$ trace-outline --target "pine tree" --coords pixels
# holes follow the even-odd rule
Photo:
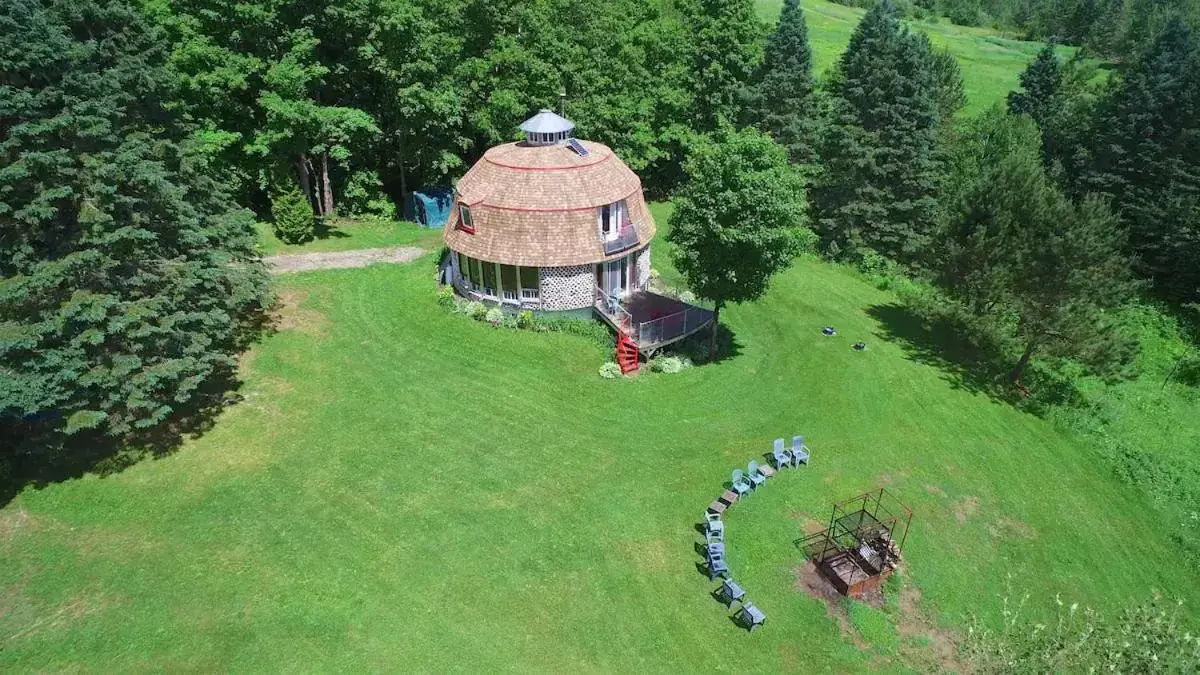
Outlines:
[[[816,111],[813,98],[812,55],[804,13],[798,0],[785,0],[777,26],[768,38],[763,63],[756,74],[749,114],[750,118],[787,150],[790,161],[801,164],[811,164],[816,160],[813,134]]]
[[[230,208],[228,195],[209,173],[202,160],[181,143],[186,134],[169,105],[173,83],[167,71],[164,35],[148,27],[134,5],[90,0],[9,0],[0,16],[0,72],[7,86],[0,87],[0,364],[6,383],[0,390],[0,463],[19,447],[32,462],[51,452],[63,435],[87,431],[118,436],[159,425],[179,408],[196,400],[212,377],[231,371],[247,325],[265,290],[265,275],[254,249],[253,221],[248,212]]]
[[[272,197],[271,206],[274,232],[281,241],[288,244],[300,244],[311,240],[314,235],[314,214],[309,201],[290,179],[281,180],[284,186]]]
[[[1100,200],[1088,197],[1075,206],[1048,177],[1041,166],[1038,131],[1029,118],[1010,116],[996,109],[974,122],[962,140],[957,169],[964,186],[957,193],[948,228],[942,239],[938,283],[975,317],[1010,335],[1019,344],[1020,354],[1008,377],[1016,382],[1035,354],[1070,357],[1090,366],[1101,374],[1111,374],[1132,358],[1132,347],[1115,328],[1110,311],[1126,302],[1132,293],[1127,261],[1121,252],[1124,237],[1117,221]]]
[[[1053,41],[1047,43],[1020,76],[1021,89],[1009,92],[1007,99],[1009,112],[1014,115],[1027,114],[1031,116],[1039,128],[1045,128],[1048,120],[1053,116],[1060,104],[1058,95],[1062,80],[1061,65]]]
[[[1200,288],[1200,162],[1200,59],[1191,29],[1176,16],[1101,103],[1096,117],[1093,161],[1083,180],[1083,188],[1105,195],[1129,230],[1129,243],[1140,274],[1153,280],[1158,290],[1168,299],[1181,302],[1194,301]]]
[[[696,147],[686,163],[688,179],[676,197],[668,240],[676,246],[673,262],[696,294],[715,303],[712,343],[716,348],[716,331],[721,309],[727,304],[755,300],[764,294],[772,276],[788,267],[797,253],[811,241],[811,233],[803,225],[803,177],[788,164],[785,151],[760,131],[749,129],[733,132],[725,129],[721,138],[707,139]]]
[[[941,172],[936,147],[939,134],[938,88],[933,67],[933,56],[927,36],[911,33],[900,21],[894,6],[887,0],[880,1],[862,18],[830,84],[833,111],[819,148],[824,171],[810,195],[816,229],[831,254],[848,253],[864,245],[906,263],[916,261],[926,247],[937,213],[936,192]]]

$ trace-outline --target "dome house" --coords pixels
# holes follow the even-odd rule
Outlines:
[[[549,110],[543,110],[520,125],[525,140],[491,147],[456,185],[454,205],[444,231],[444,240],[451,253],[444,276],[463,296],[517,310],[528,309],[543,313],[591,316],[596,313],[644,354],[696,331],[712,320],[709,311],[647,291],[650,280],[650,247],[657,228],[644,200],[640,179],[607,145],[574,138],[574,123]]]

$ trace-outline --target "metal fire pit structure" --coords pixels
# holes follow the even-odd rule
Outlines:
[[[835,504],[826,530],[803,537],[798,542],[804,552],[813,562],[820,574],[845,596],[858,597],[879,587],[900,563],[903,548],[913,516],[913,511],[882,487]]]

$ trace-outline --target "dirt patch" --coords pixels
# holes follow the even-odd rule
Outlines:
[[[859,649],[865,651],[870,649],[870,645],[858,632],[854,627],[844,603],[844,598],[817,570],[813,562],[808,560],[794,570],[796,579],[795,586],[799,591],[824,603],[826,608],[827,615],[837,623],[842,634],[849,639]]]
[[[1032,527],[1022,521],[1002,517],[987,526],[988,531],[992,536],[1000,538],[1019,539],[1031,541],[1037,539],[1037,533]]]
[[[925,489],[928,494],[944,498],[947,496],[946,492],[938,486],[934,485],[926,485]]]
[[[894,476],[890,473],[882,473],[877,479],[877,484],[885,486],[891,486],[895,484],[895,480]]]
[[[263,259],[271,275],[325,269],[348,268],[356,268],[383,263],[407,263],[423,255],[427,251],[416,247],[388,247],[334,252],[271,256]]]
[[[959,524],[963,524],[978,511],[979,505],[979,499],[973,496],[969,496],[960,500],[954,504],[953,509],[956,520]]]
[[[324,338],[328,336],[330,322],[324,314],[316,310],[302,306],[308,298],[308,293],[302,290],[291,288],[280,290],[273,312],[275,329],[281,332],[288,331],[297,331],[318,338]]]
[[[35,609],[35,603],[17,589],[11,588],[6,590],[0,603],[0,619],[23,619],[10,622],[21,627],[14,632],[6,635],[0,635],[0,645],[5,644],[44,630],[56,630],[100,612],[114,604],[113,599],[103,593],[91,592],[79,592],[54,607],[41,610]]]
[[[647,540],[622,542],[617,546],[623,555],[635,565],[637,569],[645,572],[658,573],[670,571],[672,559],[679,557],[670,555],[669,548],[666,541],[661,539],[651,539]]]
[[[807,513],[797,512],[793,512],[789,514],[789,518],[798,521],[803,532],[807,535],[815,534],[823,531],[827,528],[825,524],[817,520]]]
[[[17,507],[0,512],[0,543],[10,541],[20,535],[35,530],[37,526],[37,518],[21,507]]]
[[[910,585],[902,589],[899,595],[900,618],[897,624],[897,631],[902,640],[901,652],[903,657],[919,671],[926,672],[933,670],[940,672],[970,672],[970,668],[958,659],[958,649],[957,642],[953,633],[938,628],[933,620],[925,614],[921,608],[921,593],[919,588]],[[928,645],[922,645],[921,641],[926,641]]]

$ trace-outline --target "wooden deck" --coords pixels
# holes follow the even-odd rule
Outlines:
[[[637,344],[639,350],[644,354],[649,354],[665,346],[683,339],[711,325],[714,312],[669,297],[646,291],[637,291],[627,296],[621,301],[619,310],[615,311],[604,301],[598,298],[595,304],[597,313],[614,329],[627,333]]]

